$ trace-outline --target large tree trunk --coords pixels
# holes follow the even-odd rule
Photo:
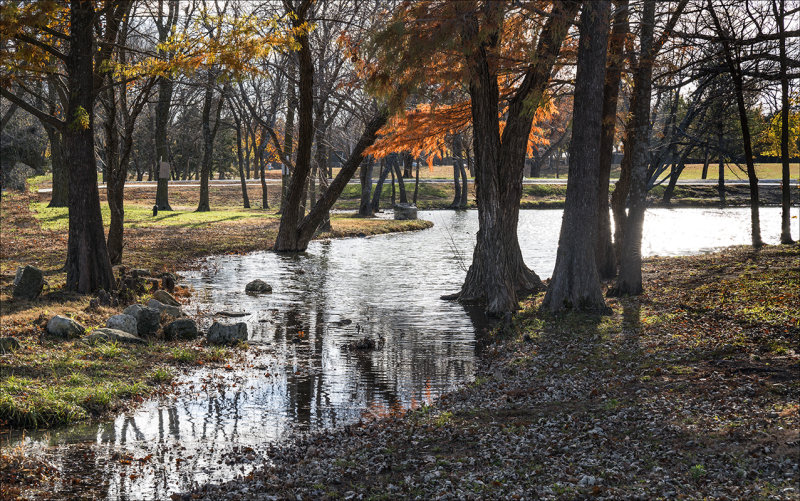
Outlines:
[[[284,133],[284,143],[283,147],[284,155],[287,159],[291,159],[293,152],[294,124],[297,101],[295,80],[296,76],[296,69],[294,57],[290,54],[288,60],[288,75],[287,82],[288,90],[286,119]],[[290,166],[283,164],[281,179],[281,201],[278,213],[283,214],[284,208],[286,207],[289,185],[291,178]]]
[[[625,39],[629,31],[628,14],[628,0],[619,0],[615,2],[616,10],[613,22],[613,28],[608,47],[608,65],[606,70],[603,95],[603,107],[602,130],[599,158],[598,199],[598,223],[595,254],[598,273],[601,279],[610,279],[616,275],[616,258],[612,239],[609,208],[609,185],[616,126],[616,116],[623,61],[623,51]]]
[[[653,36],[655,19],[655,0],[644,0],[640,38],[641,49],[638,66],[634,73],[634,103],[631,132],[633,140],[629,137],[629,141],[625,148],[631,148],[632,160],[630,180],[629,211],[626,219],[621,249],[619,274],[615,286],[608,294],[615,295],[639,295],[642,291],[641,242],[646,205],[647,181],[647,171],[649,155],[650,105],[652,90],[653,59],[655,55]]]
[[[701,178],[703,180],[707,179],[709,164],[710,163],[709,148],[707,142],[704,147],[704,161],[702,169]]]
[[[122,259],[124,211],[124,186],[125,176],[120,164],[119,138],[117,130],[117,108],[115,90],[109,77],[105,81],[108,86],[103,93],[103,105],[106,115],[104,124],[106,140],[105,152],[107,169],[107,178],[106,185],[107,197],[110,213],[110,222],[107,240],[109,258],[112,264],[120,264]]]
[[[70,44],[67,67],[68,81],[67,126],[64,130],[65,163],[69,166],[70,191],[69,200],[69,233],[66,266],[66,289],[83,293],[93,292],[100,289],[111,290],[114,283],[111,263],[109,259],[103,227],[97,183],[97,171],[94,150],[94,47],[93,40],[95,13],[93,3],[79,0],[72,0],[70,6]]]
[[[791,185],[789,160],[789,114],[790,110],[789,95],[789,82],[787,74],[787,63],[785,23],[785,0],[777,0],[773,0],[772,5],[780,36],[779,42],[780,62],[781,100],[782,105],[781,116],[781,135],[780,144],[782,167],[781,232],[780,241],[783,245],[793,243],[790,226],[791,220]]]
[[[499,41],[499,31],[483,33],[474,14],[468,14],[465,20],[462,37],[476,48],[467,56],[466,63],[470,74],[469,91],[471,102],[475,159],[475,180],[479,227],[472,261],[460,293],[444,296],[443,299],[457,299],[463,302],[484,302],[488,314],[500,315],[517,309],[517,296],[542,288],[541,279],[524,264],[518,239],[517,231],[524,165],[533,112],[540,102],[565,35],[579,7],[577,2],[558,2],[542,31],[536,51],[537,59],[529,68],[509,104],[501,140],[498,115],[499,107],[498,71],[493,60]],[[486,3],[483,14],[486,19],[493,19],[500,4]]]
[[[372,176],[374,161],[373,157],[371,155],[361,163],[359,176],[360,180],[361,190],[359,209],[359,215],[365,217],[371,217],[374,215],[370,201],[370,197],[372,189]]]
[[[552,279],[541,307],[553,312],[565,309],[601,313],[607,310],[602,294],[595,258],[598,209],[598,167],[596,163],[600,153],[601,137],[603,130],[604,82],[609,22],[609,0],[585,2],[581,16],[573,116],[573,128],[566,199],[555,266]]]
[[[304,216],[303,204],[305,196],[309,173],[311,169],[311,152],[313,141],[313,88],[314,70],[308,34],[304,32],[296,38],[299,45],[298,57],[299,61],[299,81],[298,134],[298,144],[295,164],[288,187],[285,206],[283,207],[279,229],[275,244],[275,251],[289,251],[304,250],[305,247],[300,240],[297,229]],[[294,11],[295,16],[292,20],[293,26],[300,28],[305,22],[306,10]],[[303,4],[306,9],[307,4]]]
[[[463,165],[463,143],[460,134],[455,134],[452,139],[453,167],[454,193],[454,198],[451,204],[451,208],[461,208],[462,198],[461,173],[464,168]],[[462,190],[466,191],[467,187],[465,183]]]
[[[725,207],[726,203],[725,182],[725,160],[723,152],[724,140],[724,125],[722,121],[722,117],[720,116],[717,122],[717,131],[718,155],[718,175],[717,188],[720,206],[721,207]]]
[[[392,157],[393,160],[392,163],[395,175],[398,181],[399,188],[400,204],[408,204],[407,194],[404,181],[405,173],[401,172],[400,165],[400,156],[397,154],[393,154]],[[410,175],[406,177],[412,177]],[[393,204],[394,206],[394,199]]]

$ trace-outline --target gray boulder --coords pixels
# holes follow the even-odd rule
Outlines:
[[[272,293],[272,287],[268,284],[262,280],[257,279],[250,282],[246,285],[245,292],[255,294],[266,293]]]
[[[394,207],[394,220],[417,220],[417,207],[413,205],[409,204],[396,204]]]
[[[164,337],[168,340],[178,339],[183,340],[192,340],[198,338],[198,330],[196,322],[192,319],[188,318],[180,318],[168,324],[164,327]]]
[[[120,314],[110,317],[107,321],[107,328],[124,331],[134,335],[138,334],[137,317],[127,314]]]
[[[164,290],[160,289],[154,292],[152,297],[157,301],[166,305],[180,307],[181,305],[170,293]]]
[[[16,351],[20,348],[20,343],[16,338],[12,337],[0,337],[0,354],[9,353]]]
[[[234,344],[240,341],[246,341],[248,338],[247,324],[243,322],[239,322],[234,324],[221,324],[217,322],[214,322],[208,332],[207,341],[211,344],[223,344],[227,345]]]
[[[68,339],[77,338],[83,335],[85,332],[85,327],[73,320],[62,316],[56,315],[50,319],[46,325],[46,330],[48,334],[59,338]]]
[[[159,310],[143,306],[138,304],[134,304],[126,308],[122,313],[133,316],[137,322],[137,332],[139,336],[148,336],[154,334],[160,326],[160,318],[161,314]]]
[[[42,291],[44,283],[44,279],[42,271],[30,265],[26,265],[17,269],[14,281],[13,296],[16,299],[21,299],[32,300],[38,297]]]
[[[145,341],[133,334],[120,330],[109,328],[101,328],[96,330],[84,339],[91,345],[100,342],[115,342],[133,344],[145,344]]]
[[[155,299],[150,299],[147,304],[147,307],[157,310],[160,313],[165,313],[170,316],[177,318],[185,316],[185,315],[180,308],[162,303]]]

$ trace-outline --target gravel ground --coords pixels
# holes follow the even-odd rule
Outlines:
[[[796,307],[798,252],[767,250],[755,256],[742,249],[713,256],[648,261],[648,290],[659,289],[659,294],[609,302],[615,314],[601,318],[573,315],[551,318],[536,313],[537,300],[532,300],[505,331],[496,333],[480,362],[474,383],[441,399],[432,406],[295,439],[270,451],[269,461],[252,474],[221,485],[206,485],[191,493],[175,494],[172,499],[571,499],[589,497],[605,499],[800,499],[798,396],[800,392],[800,360],[794,349],[800,336],[796,314],[784,309]],[[785,305],[756,320],[732,305],[722,307],[711,292],[696,285],[697,280],[721,285],[745,294],[753,289],[734,280],[753,281],[764,269],[779,270],[768,287]]]

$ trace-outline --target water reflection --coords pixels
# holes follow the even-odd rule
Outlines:
[[[81,483],[65,482],[53,496],[77,495],[129,499],[168,497],[171,492],[209,481],[222,481],[250,471],[252,465],[269,456],[269,446],[290,433],[334,426],[426,402],[472,377],[477,335],[486,326],[482,312],[437,299],[458,289],[470,260],[477,226],[476,212],[421,212],[437,226],[418,233],[312,243],[307,253],[291,257],[267,252],[208,259],[202,271],[186,273],[186,281],[196,290],[189,310],[205,316],[208,325],[217,311],[245,311],[253,348],[248,360],[227,370],[204,370],[180,377],[177,394],[152,400],[110,422],[29,435],[24,441],[29,449],[44,454],[65,472],[64,479],[85,478]],[[648,210],[643,254],[684,254],[749,241],[749,214],[746,209],[708,210]],[[551,275],[562,211],[522,211],[520,221],[520,238],[526,262],[544,278]],[[761,213],[765,242],[776,243],[779,233],[779,209],[766,209]],[[273,285],[273,294],[252,297],[243,293],[246,283],[258,277]],[[364,336],[383,343],[379,351],[348,350],[348,344]]]

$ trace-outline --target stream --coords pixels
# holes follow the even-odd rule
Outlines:
[[[313,431],[386,415],[433,402],[437,396],[472,380],[480,333],[488,324],[481,313],[438,298],[458,290],[470,261],[477,228],[477,211],[421,211],[418,217],[435,222],[433,228],[417,232],[313,242],[305,254],[292,256],[264,252],[206,258],[197,271],[182,272],[182,282],[196,292],[184,311],[202,316],[206,328],[221,310],[242,311],[249,328],[251,351],[228,370],[198,369],[178,377],[175,393],[149,400],[112,420],[2,438],[3,446],[21,446],[32,454],[40,454],[63,471],[63,479],[82,477],[82,483],[62,482],[54,495],[123,499],[168,498],[170,494],[207,482],[222,482],[250,472],[255,466],[269,460],[269,448],[294,433]],[[679,255],[706,252],[726,246],[749,243],[749,209],[650,209],[646,214],[643,255]],[[544,279],[553,272],[562,210],[524,210],[520,214],[519,235],[525,261]],[[763,241],[777,244],[780,231],[780,208],[761,208]],[[243,293],[246,283],[258,277],[273,286],[273,294],[250,296]],[[368,351],[349,349],[350,342],[366,337],[376,341],[378,349]]]

